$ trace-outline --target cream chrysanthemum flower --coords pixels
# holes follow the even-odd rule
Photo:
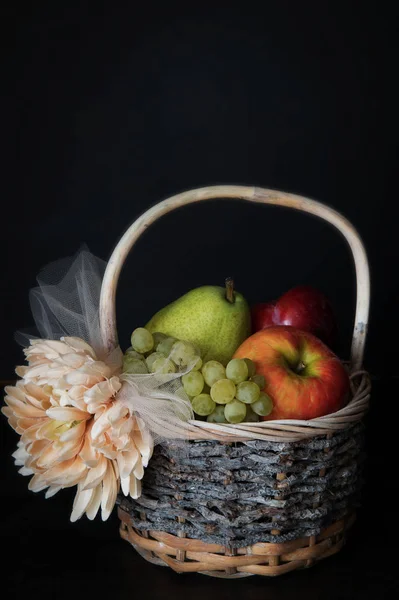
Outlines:
[[[7,387],[5,401],[7,406],[2,409],[10,424],[21,436],[17,450],[13,455],[22,475],[33,475],[28,487],[35,492],[48,488],[45,497],[50,497],[63,488],[78,486],[71,517],[74,522],[85,513],[89,519],[94,519],[101,505],[102,520],[106,520],[114,507],[120,486],[124,494],[137,498],[141,492],[141,479],[153,451],[153,441],[142,420],[134,415],[127,406],[118,401],[117,394],[122,385],[116,370],[97,358],[93,348],[78,337],[63,337],[60,341],[35,339],[25,351],[29,365],[17,368],[16,372],[22,379],[14,386]]]

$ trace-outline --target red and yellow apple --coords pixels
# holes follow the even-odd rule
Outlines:
[[[244,341],[234,354],[234,358],[249,358],[256,364],[256,373],[264,376],[266,383],[263,391],[273,400],[273,409],[270,415],[262,420],[289,419],[307,420],[336,412],[347,403],[349,395],[349,377],[341,361],[328,347],[312,334],[289,326],[274,326],[257,332]]]

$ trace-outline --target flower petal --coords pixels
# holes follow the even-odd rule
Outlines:
[[[43,423],[47,421],[47,419],[37,419],[37,420],[36,424],[23,431],[21,438],[24,444],[29,444],[27,443],[33,442],[40,438],[37,437],[37,433],[43,425]]]
[[[86,512],[88,519],[93,520],[96,516],[100,507],[102,498],[102,484],[101,484],[94,488],[94,493],[90,503],[86,509]]]
[[[70,372],[65,375],[65,381],[71,385],[81,385],[92,386],[109,377],[111,373],[110,368],[104,363],[100,361],[94,361],[91,363],[87,363],[78,369]]]
[[[128,477],[135,467],[137,462],[139,459],[139,453],[136,448],[132,447],[131,451],[125,452],[119,452],[117,456],[117,461],[120,473],[121,478],[125,478]]]
[[[84,365],[87,361],[87,359],[84,355],[71,352],[72,353],[65,354],[54,361],[63,366],[66,366],[72,369],[77,369]]]
[[[101,381],[86,391],[84,397],[85,402],[90,406],[90,412],[95,412],[95,408],[97,404],[107,404],[110,400],[118,392],[122,385],[118,377],[113,376],[110,380]]]
[[[25,476],[29,476],[34,474],[34,471],[31,469],[27,467],[23,466],[18,471],[21,475]]]
[[[130,492],[130,475],[126,477],[121,477],[121,487],[122,491],[125,496],[128,496]]]
[[[17,466],[24,465],[26,460],[28,459],[30,455],[29,454],[26,449],[25,445],[21,443],[20,442],[17,449],[12,455],[12,456],[15,460],[15,465]]]
[[[43,468],[47,469],[53,466],[54,464],[66,461],[78,455],[82,446],[83,440],[79,439],[77,440],[72,440],[59,444],[53,443],[43,451],[37,461],[37,466]]]
[[[87,467],[79,457],[64,461],[54,466],[44,474],[46,480],[49,484],[59,486],[63,488],[75,485],[81,481],[86,475],[87,471]]]
[[[89,505],[95,492],[91,489],[87,490],[83,490],[81,486],[79,485],[74,501],[73,505],[73,509],[72,513],[70,517],[71,522],[76,522],[82,516]]]
[[[29,368],[28,366],[22,365],[24,366],[19,366],[15,369],[15,373],[20,377],[23,378],[25,374]]]
[[[77,420],[78,421],[89,419],[91,418],[91,415],[85,412],[73,407],[52,407],[46,411],[46,414],[52,419],[60,421],[64,421],[68,422]]]
[[[37,353],[46,355],[46,354],[58,356],[70,352],[70,349],[66,343],[65,344],[62,337],[60,341],[56,340],[45,340],[39,338],[31,341],[31,346],[26,350],[27,354],[37,354]]]
[[[133,470],[134,477],[140,480],[143,478],[144,474],[144,470],[142,460],[140,460],[142,459],[138,460]]]
[[[45,480],[42,474],[35,474],[30,481],[28,485],[28,489],[31,491],[35,492],[35,493],[43,490],[48,487],[48,485]]]
[[[91,436],[93,441],[100,437],[107,429],[109,426],[109,422],[107,416],[107,411],[105,411],[97,418],[96,419],[93,425],[91,432]]]
[[[20,429],[22,434],[25,431],[30,430],[31,427],[38,425],[48,420],[45,416],[43,419],[33,418],[19,418],[18,421],[18,426]],[[42,414],[45,415],[45,413]]]
[[[59,491],[62,489],[60,486],[50,486],[46,492],[45,494],[45,498],[48,499],[52,497]]]
[[[21,385],[16,385],[18,386],[7,386],[4,388],[6,396],[6,397],[9,396],[13,397],[22,402],[25,402],[25,386]]]
[[[88,473],[82,485],[82,489],[84,490],[93,488],[100,484],[104,477],[107,470],[108,461],[105,457],[101,455],[100,459],[97,466],[93,468],[88,470]]]
[[[117,495],[117,484],[114,469],[111,461],[108,461],[106,473],[103,480],[103,488],[101,504],[101,516],[103,521],[107,520],[113,509],[116,501]]]
[[[25,383],[25,391],[31,396],[33,396],[43,403],[45,403],[49,401],[49,398],[50,394],[46,392],[46,390],[42,387],[35,384],[31,382],[27,382],[29,383]]]
[[[6,396],[5,399],[6,404],[11,408],[16,416],[21,417],[25,417],[32,418],[37,417],[39,418],[44,416],[45,412],[41,409],[39,409],[29,404],[23,402],[19,400],[12,396]]]
[[[85,436],[83,445],[79,455],[83,462],[89,467],[94,468],[99,463],[100,456],[96,449],[92,445],[90,437],[87,431]]]
[[[84,435],[86,427],[86,421],[82,421],[79,423],[71,427],[66,431],[59,436],[59,441],[63,443],[71,440],[75,440],[82,437]]]
[[[71,336],[69,337],[62,337],[61,340],[71,348],[77,351],[86,353],[91,356],[95,361],[97,357],[93,349],[90,345],[80,338]]]
[[[141,482],[138,480],[132,474],[130,477],[130,495],[133,499],[137,499],[140,497],[141,493]]]

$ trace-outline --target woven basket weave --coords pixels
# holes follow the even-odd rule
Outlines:
[[[233,578],[256,574],[274,576],[299,568],[306,567],[339,551],[344,543],[346,532],[353,522],[360,492],[363,457],[363,418],[367,410],[370,394],[370,380],[362,365],[368,318],[370,288],[368,263],[364,247],[355,229],[342,215],[318,202],[303,197],[265,189],[236,186],[213,186],[183,193],[161,202],[142,215],[126,232],[114,250],[107,267],[101,292],[100,315],[103,339],[109,350],[117,345],[115,298],[118,279],[128,253],[143,232],[162,215],[187,204],[218,198],[232,198],[293,208],[318,216],[335,226],[347,240],[354,258],[357,283],[357,301],[350,362],[351,400],[344,408],[333,414],[307,421],[284,420],[237,424],[217,424],[194,420],[180,425],[175,437],[190,440],[188,451],[181,453],[181,446],[173,441],[157,446],[144,476],[142,496],[137,500],[118,498],[122,538],[130,542],[143,557],[157,565],[166,565],[178,572],[198,572],[213,576]]]

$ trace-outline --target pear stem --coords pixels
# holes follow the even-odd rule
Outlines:
[[[233,304],[235,301],[234,286],[234,282],[232,278],[227,278],[225,281],[226,294],[226,298],[228,302]]]

